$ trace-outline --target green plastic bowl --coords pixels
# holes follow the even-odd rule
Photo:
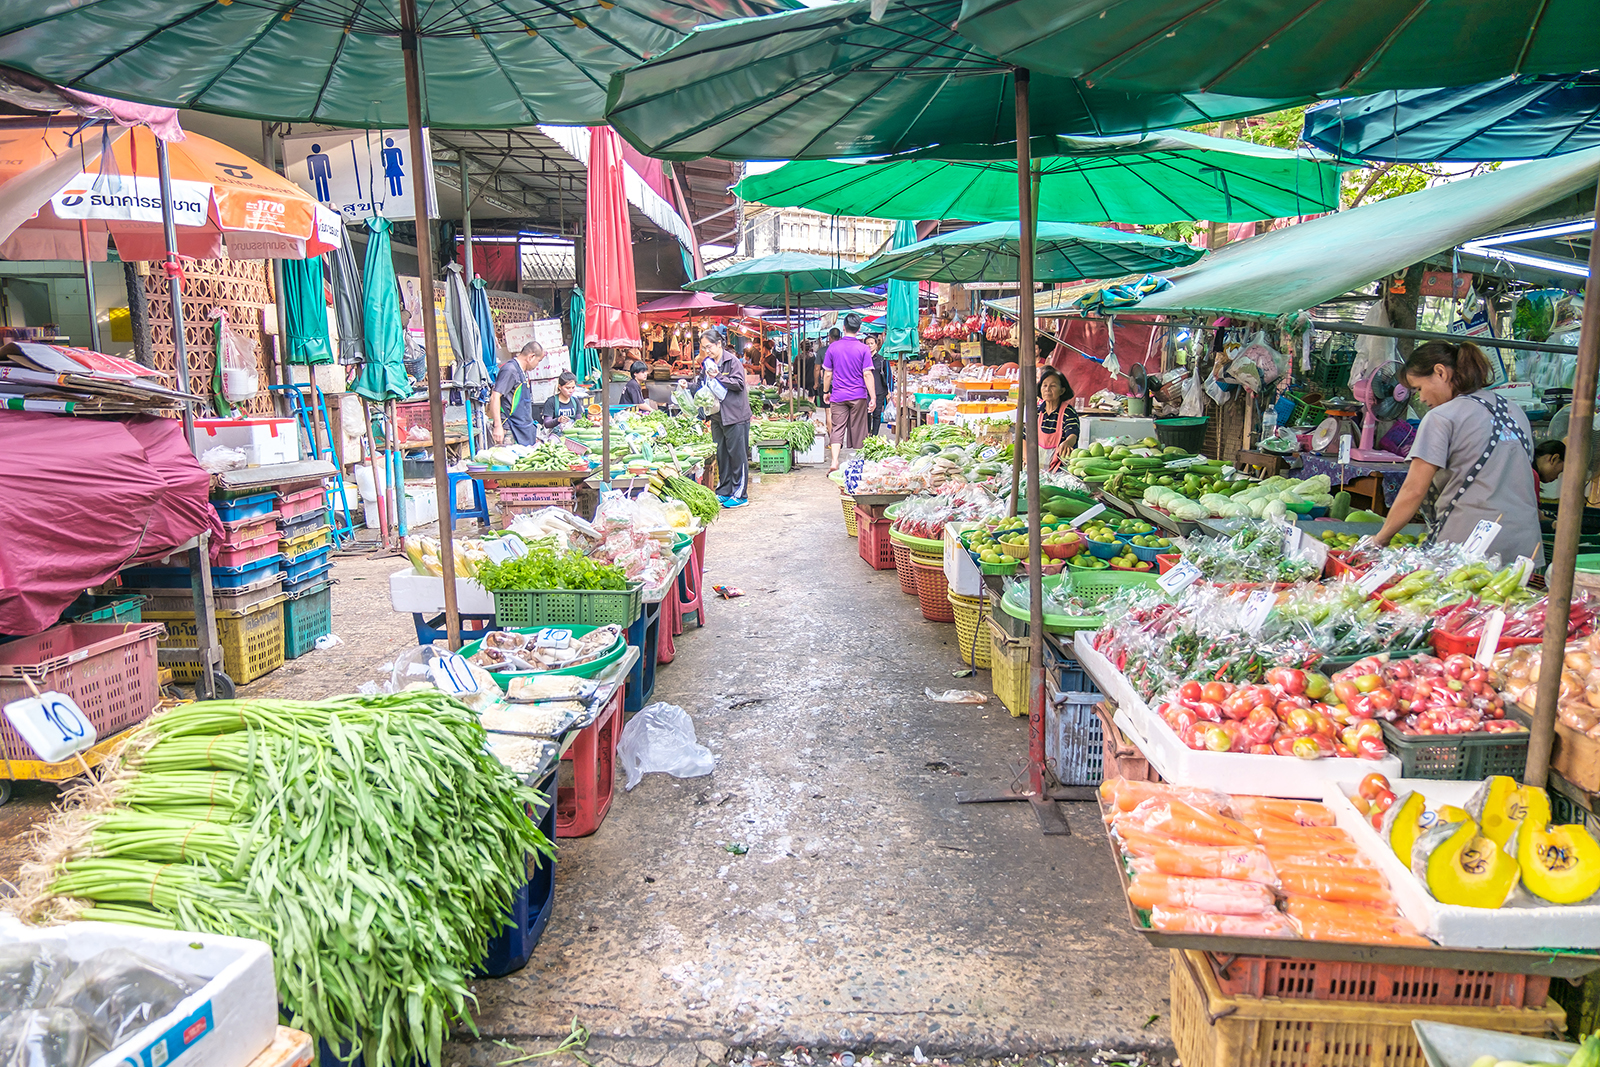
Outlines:
[[[585,678],[591,678],[622,656],[627,648],[626,628],[618,636],[612,647],[602,656],[590,662],[570,667],[544,671],[500,672],[489,671],[490,675],[504,691],[513,679],[546,675],[567,675]],[[524,634],[537,632],[542,629],[555,628],[570,630],[575,637],[581,637],[598,628],[590,625],[565,625],[557,627],[530,627],[506,631]],[[459,653],[468,659],[479,651],[482,641],[478,640],[465,644]]]

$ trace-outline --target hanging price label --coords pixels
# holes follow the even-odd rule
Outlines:
[[[989,446],[981,451],[980,455],[983,460],[991,460],[999,455],[998,449],[993,446]]]
[[[92,747],[97,739],[97,731],[71,697],[50,690],[37,696],[12,701],[4,706],[4,714],[16,730],[43,761],[50,763],[60,762]]]
[[[1352,437],[1350,434],[1344,434],[1340,436],[1339,443],[1338,462],[1341,466],[1349,464],[1351,451]]]
[[[454,652],[435,656],[427,665],[427,672],[429,679],[435,687],[441,691],[455,695],[473,694],[479,692],[479,685],[470,670],[466,659]]]
[[[1520,568],[1519,587],[1525,589],[1532,576],[1534,565],[1530,557],[1523,556],[1519,556],[1516,561],[1516,565]]]
[[[1283,551],[1286,556],[1294,558],[1299,556],[1305,537],[1305,531],[1297,526],[1291,525],[1285,528],[1284,536]]]
[[[1393,566],[1386,565],[1372,568],[1358,583],[1358,589],[1364,597],[1369,597],[1397,573],[1397,569]]]
[[[1169,594],[1175,594],[1187,588],[1202,577],[1202,573],[1198,567],[1188,562],[1180,562],[1158,578],[1158,586]]]
[[[1258,633],[1275,604],[1276,597],[1274,593],[1266,590],[1258,590],[1251,593],[1245,604],[1241,617],[1241,622],[1246,632],[1253,635]]]
[[[1475,659],[1484,666],[1489,666],[1495,653],[1506,619],[1504,610],[1496,609],[1489,614],[1484,625],[1484,631],[1480,639]]]
[[[1303,559],[1320,569],[1325,568],[1329,550],[1327,545],[1318,538],[1310,537],[1304,537],[1295,555],[1299,558]]]
[[[1494,541],[1501,529],[1501,525],[1497,522],[1482,519],[1475,527],[1463,545],[1463,552],[1469,557],[1475,559],[1482,559]]]
[[[497,538],[486,539],[482,542],[485,553],[491,561],[499,564],[526,555],[527,549],[523,541],[516,535],[509,535]]]
[[[1107,507],[1102,503],[1093,506],[1074,518],[1069,522],[1069,526],[1073,528],[1078,528],[1087,522],[1105,511]]]

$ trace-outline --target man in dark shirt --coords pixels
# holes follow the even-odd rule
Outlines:
[[[496,444],[506,444],[508,434],[513,443],[532,447],[537,444],[537,426],[527,375],[544,357],[544,350],[537,342],[528,342],[512,359],[501,361],[489,399],[490,434]],[[507,413],[502,417],[502,407]]]

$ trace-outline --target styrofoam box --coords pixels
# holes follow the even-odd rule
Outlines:
[[[296,419],[252,418],[248,419],[194,419],[195,443],[198,452],[203,453],[209,448],[221,446],[238,449],[245,453],[247,466],[260,466],[298,461],[300,457],[300,439]]]
[[[1157,437],[1154,419],[1141,418],[1090,416],[1086,415],[1081,418],[1080,448],[1096,441],[1114,437],[1126,437],[1130,436],[1141,439],[1147,437]]]
[[[959,542],[960,534],[977,523],[946,524],[944,531],[943,568],[950,590],[958,595],[973,597],[981,595],[983,590],[983,576],[971,555]]]
[[[43,942],[77,962],[114,947],[131,950],[169,967],[207,980],[206,986],[183,1000],[173,1011],[149,1024],[113,1050],[91,1063],[90,1067],[118,1067],[123,1064],[166,1067],[245,1067],[273,1042],[276,1034],[278,1007],[271,949],[261,941],[179,931],[164,931],[114,923],[82,922],[49,927],[28,927],[9,915],[0,914],[0,942]]]
[[[431,485],[426,487],[407,485],[405,492],[406,504],[406,523],[408,532],[412,529],[438,521],[437,492]],[[376,499],[362,500],[365,522],[369,528],[379,528],[381,524]]]
[[[821,463],[825,458],[827,443],[823,434],[819,432],[812,444],[808,449],[795,455],[794,462],[798,464],[814,464]]]
[[[1078,659],[1102,691],[1118,705],[1114,719],[1166,781],[1175,785],[1215,789],[1223,792],[1303,799],[1322,799],[1331,784],[1355,784],[1368,773],[1377,772],[1393,779],[1399,776],[1403,764],[1392,754],[1381,760],[1334,758],[1307,760],[1284,756],[1194,751],[1184,744],[1164,721],[1149,708],[1120,671],[1092,645],[1093,631],[1078,632],[1074,644]]]
[[[289,369],[292,383],[299,385],[309,384],[313,373],[317,387],[323,394],[341,394],[347,391],[346,373],[347,369],[343,364],[329,363],[311,367],[301,364],[291,364]]]
[[[1571,949],[1600,949],[1600,904],[1552,905],[1538,902],[1519,886],[1508,903],[1497,910],[1440,904],[1347,798],[1354,787],[1333,785],[1326,789],[1322,801],[1334,812],[1337,824],[1351,834],[1363,851],[1376,861],[1387,878],[1401,913],[1425,934],[1444,946],[1501,949],[1540,949],[1555,943]],[[1391,788],[1398,797],[1410,791],[1420,792],[1431,810],[1443,805],[1463,806],[1481,783],[1391,778]]]
[[[393,573],[390,578],[391,604],[397,612],[435,614],[445,611],[443,577],[417,574],[414,570],[407,569]],[[456,585],[458,612],[468,615],[494,615],[494,597],[473,579],[457,576]]]

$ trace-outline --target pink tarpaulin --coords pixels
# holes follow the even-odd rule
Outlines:
[[[123,567],[158,560],[205,529],[220,536],[221,526],[209,502],[210,478],[186,447],[178,420],[143,416],[101,420],[32,413],[0,412],[0,454],[6,457],[7,491],[0,494],[0,634],[32,635],[50,627],[81,591],[109,580]]]
[[[1085,398],[1107,388],[1121,394],[1128,394],[1132,387],[1125,375],[1137,364],[1143,365],[1150,374],[1158,373],[1162,367],[1155,326],[1131,324],[1116,326],[1115,343],[1118,363],[1124,375],[1114,379],[1101,362],[1108,353],[1108,329],[1104,321],[1070,318],[1055,320],[1064,343],[1057,345],[1047,362],[1065,375],[1076,397]]]

